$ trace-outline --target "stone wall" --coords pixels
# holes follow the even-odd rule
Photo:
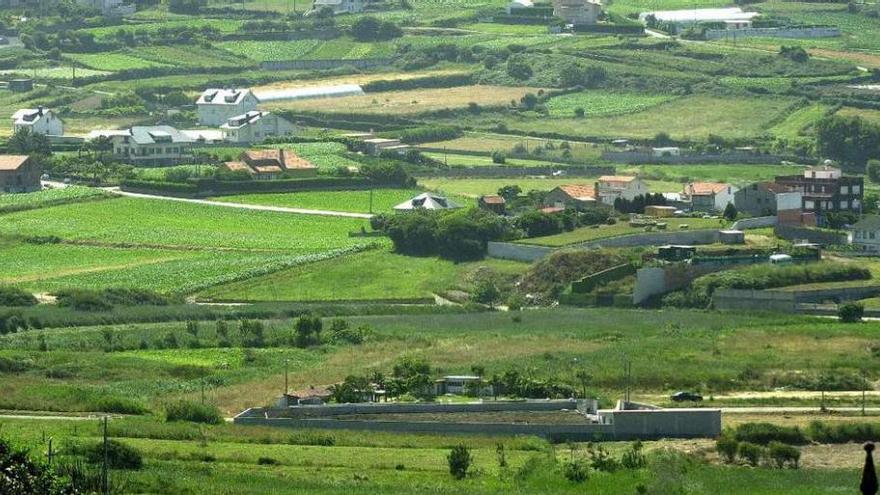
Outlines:
[[[551,175],[561,170],[565,171],[566,176],[575,177],[593,177],[615,173],[614,167],[601,167],[597,166],[581,167],[560,164],[560,167],[528,167],[506,166],[455,167],[420,170],[413,173],[414,177],[514,177]]]
[[[754,164],[778,164],[783,159],[779,156],[749,153],[701,154],[684,154],[676,156],[656,156],[652,152],[630,151],[606,151],[601,154],[601,159],[609,161],[630,164],[713,164],[747,163]]]
[[[791,292],[756,290],[730,289],[716,289],[713,294],[712,302],[715,309],[724,310],[737,310],[760,311],[794,313],[796,308],[795,294]]]
[[[525,400],[523,401],[490,401],[479,403],[367,403],[313,405],[295,406],[278,409],[252,409],[250,415],[261,415],[268,414],[292,419],[361,414],[395,414],[418,413],[453,413],[470,412],[474,413],[508,411],[514,412],[521,411],[548,411],[577,410],[584,401],[568,400]]]
[[[611,412],[612,437],[616,440],[670,438],[715,438],[721,434],[721,414],[719,409],[651,409],[649,410],[615,410]]]
[[[777,225],[774,229],[775,235],[787,240],[805,240],[811,243],[826,245],[848,244],[848,238],[845,233],[841,233],[817,229],[786,225]]]
[[[573,245],[566,246],[567,248],[620,247],[653,246],[671,244],[691,245],[696,244],[712,244],[718,242],[719,238],[718,230],[678,230],[666,232],[647,232],[593,240]],[[675,228],[674,219],[669,219],[669,228]]]
[[[763,216],[759,217],[749,218],[738,220],[731,226],[731,229],[736,230],[744,230],[771,227],[775,226],[777,223],[777,216]]]
[[[506,242],[488,242],[488,256],[495,258],[506,259],[527,262],[534,262],[552,253],[555,249],[550,247],[538,246]]]

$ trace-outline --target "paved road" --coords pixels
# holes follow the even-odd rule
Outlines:
[[[155,199],[181,202],[213,206],[261,211],[278,212],[311,215],[341,217],[348,218],[369,219],[374,216],[371,214],[310,209],[257,205],[196,199],[145,194],[122,191],[117,188],[106,188],[105,190],[122,196],[149,199]]]

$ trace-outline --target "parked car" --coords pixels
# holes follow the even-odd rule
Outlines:
[[[671,395],[671,400],[675,402],[695,401],[702,401],[703,397],[697,393],[684,391],[680,391],[675,393]]]

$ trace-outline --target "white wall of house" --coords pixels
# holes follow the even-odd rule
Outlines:
[[[854,229],[852,233],[852,243],[856,248],[867,252],[880,253],[880,230],[874,229],[865,230],[861,229]]]
[[[288,121],[272,113],[267,113],[256,120],[238,127],[225,125],[221,127],[225,141],[235,143],[260,143],[268,137],[281,136],[292,134],[295,130],[295,126]]]
[[[715,194],[715,209],[719,211],[723,211],[729,203],[734,203],[735,201],[734,195],[738,190],[738,188],[734,186],[728,185],[725,189]]]
[[[790,192],[778,193],[776,195],[776,205],[777,211],[800,210],[802,206],[802,193],[797,191]]]
[[[13,132],[17,132],[22,129],[26,128],[30,129],[30,133],[54,136],[63,136],[63,121],[54,114],[51,110],[44,110],[42,115],[30,122],[26,123],[16,123],[13,119]]]
[[[219,126],[225,123],[228,119],[257,109],[259,101],[249,90],[241,90],[247,92],[237,103],[227,103],[221,98],[215,102],[207,103],[201,102],[197,103],[197,111],[200,124],[208,126]]]

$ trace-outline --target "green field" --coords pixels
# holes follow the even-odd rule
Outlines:
[[[477,262],[456,264],[448,261],[431,258],[409,257],[377,250],[306,265],[278,272],[262,277],[216,287],[203,292],[200,296],[210,299],[260,301],[308,301],[431,298],[433,294],[465,284],[469,273],[479,269],[487,268],[504,273],[520,273],[529,265],[516,262],[488,259]]]
[[[12,211],[36,208],[58,204],[104,198],[110,196],[103,191],[98,189],[74,186],[63,188],[44,189],[40,191],[28,193],[4,194],[0,193],[0,212]]]
[[[591,91],[582,93],[570,93],[548,99],[547,106],[552,117],[574,117],[576,108],[584,110],[584,115],[589,116],[610,115],[640,112],[654,106],[671,100],[672,96],[662,95],[649,95],[616,93],[601,91]]]
[[[569,232],[553,235],[522,240],[517,242],[531,244],[552,247],[560,247],[595,240],[645,232],[644,227],[631,227],[628,223],[619,221],[613,225],[600,225],[596,227],[582,227]],[[724,222],[718,219],[686,218],[670,218],[661,220],[668,224],[667,231],[673,231],[678,230],[680,225],[687,225],[689,230],[708,229],[717,229],[724,226]]]
[[[153,67],[170,67],[170,61],[162,62],[142,58],[123,52],[115,53],[103,53],[95,54],[87,53],[65,55],[72,60],[89,68],[105,71],[116,71],[134,69],[143,69]]]
[[[393,46],[387,43],[362,43],[346,39],[338,39],[326,41],[314,40],[283,41],[238,41],[217,43],[218,47],[230,53],[245,57],[251,60],[262,62],[267,61],[313,60],[329,59],[334,60],[341,60],[388,57],[393,53]]]
[[[204,206],[168,201],[119,198],[97,203],[80,203],[54,207],[50,210],[20,212],[5,216],[0,229],[0,234],[27,236],[54,235],[71,240],[123,246],[138,245],[157,247],[228,249],[245,249],[292,254],[308,254],[355,245],[361,241],[347,237],[347,232],[360,230],[366,223],[358,220],[242,210],[230,208]]]
[[[379,213],[390,212],[392,207],[422,193],[418,190],[400,189],[376,189],[374,190],[323,191],[265,194],[251,194],[224,196],[212,198],[216,201],[323,210],[332,211],[370,213],[371,201],[372,197],[372,212]]]

